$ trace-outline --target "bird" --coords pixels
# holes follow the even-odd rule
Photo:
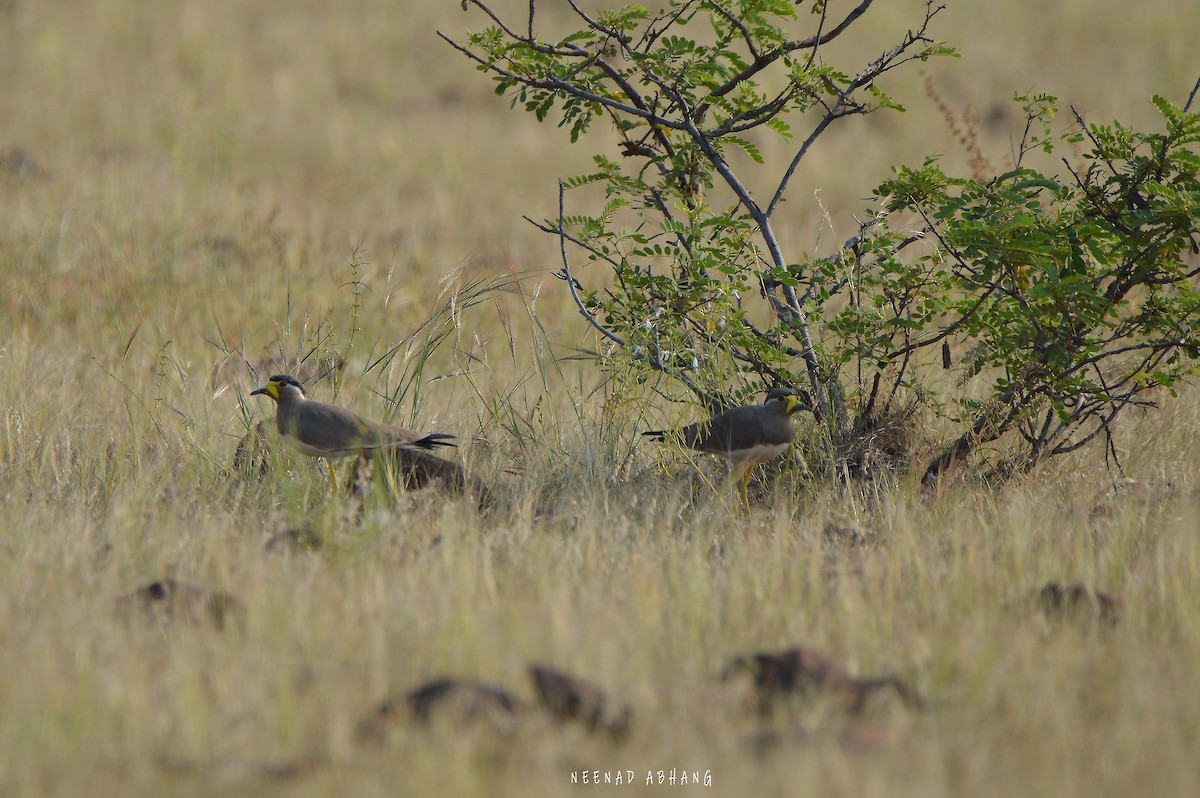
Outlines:
[[[443,433],[423,433],[366,419],[348,409],[307,399],[304,387],[296,378],[286,375],[272,375],[266,385],[252,391],[250,395],[266,395],[276,402],[276,427],[286,443],[303,454],[324,459],[335,489],[339,483],[332,462],[334,458],[352,456],[374,451],[431,450],[439,446],[455,446],[448,442],[456,436]]]
[[[800,695],[823,692],[844,697],[852,714],[860,713],[874,693],[891,687],[906,704],[920,706],[919,698],[895,674],[871,678],[855,678],[839,663],[814,650],[798,647],[778,652],[762,652],[734,659],[721,674],[721,681],[728,681],[742,673],[753,676],[755,692],[753,703],[762,714],[769,714],[775,702],[791,694]]]
[[[801,410],[813,411],[794,392],[785,388],[774,388],[769,391],[763,404],[733,407],[705,421],[694,423],[677,430],[650,430],[642,434],[657,440],[670,440],[677,441],[692,449],[725,457],[730,463],[733,474],[739,478],[741,499],[748,508],[747,486],[751,469],[756,464],[765,462],[783,453],[795,436],[791,416]]]

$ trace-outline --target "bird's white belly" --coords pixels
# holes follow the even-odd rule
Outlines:
[[[747,463],[760,463],[774,458],[781,454],[788,448],[788,444],[758,444],[751,448],[737,451],[730,459],[732,463],[736,465]]]

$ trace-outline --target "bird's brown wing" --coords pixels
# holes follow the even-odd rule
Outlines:
[[[302,404],[280,405],[277,416],[278,426],[280,433],[316,450],[335,456],[343,456],[355,453],[365,447],[374,448],[379,444],[372,433],[363,434],[367,428],[357,415],[342,408],[308,400]]]
[[[676,430],[667,431],[657,430],[642,433],[657,440],[675,440],[690,448],[707,453],[722,455],[763,445],[774,446],[785,444],[792,440],[793,432],[789,417],[784,413],[759,404],[732,408],[705,421],[692,424]]]
[[[397,426],[389,425],[367,420],[365,424],[370,431],[371,448],[384,448],[398,446],[414,447],[427,450],[440,446],[455,446],[448,441],[454,439],[454,435],[443,433],[425,433]]]
[[[690,425],[682,429],[683,440],[690,448],[709,453],[722,454],[748,446],[747,441],[753,441],[761,434],[760,407],[753,406],[731,408],[707,421]]]

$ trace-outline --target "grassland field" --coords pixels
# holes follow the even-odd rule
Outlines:
[[[436,37],[484,26],[456,2],[268,0],[0,0],[0,795],[419,795],[1186,796],[1197,794],[1200,753],[1200,394],[1190,384],[1116,431],[1124,476],[1114,476],[1099,448],[1059,459],[999,489],[957,479],[928,494],[911,477],[873,486],[806,483],[794,466],[752,484],[753,509],[738,509],[719,464],[639,441],[639,430],[688,421],[697,409],[647,394],[621,402],[594,361],[569,356],[599,346],[556,279],[557,243],[521,220],[556,213],[555,179],[587,170],[591,152],[617,149],[599,132],[571,147],[564,132],[507,107],[486,78]],[[894,165],[940,151],[948,168],[965,167],[967,155],[938,105],[976,117],[983,150],[997,167],[1011,159],[1015,91],[1050,91],[1095,120],[1153,126],[1152,93],[1182,101],[1196,79],[1200,5],[1162,0],[950,1],[933,32],[963,53],[896,76],[888,88],[909,111],[854,120],[826,136],[801,166],[780,230],[789,251],[822,254],[853,233],[866,196]],[[312,386],[313,397],[460,439],[455,456],[498,495],[491,515],[430,490],[368,503],[358,519],[316,462],[285,450],[270,430],[270,466],[262,478],[230,468],[238,441],[271,412],[246,364],[294,369],[296,358],[345,360],[341,375]],[[633,711],[623,743],[536,715],[512,729],[378,716],[379,704],[439,675],[479,679],[532,701],[527,664],[543,662],[593,682]],[[896,674],[921,698],[918,706],[884,698],[854,718],[824,700],[793,702],[767,719],[748,710],[746,684],[716,678],[734,656],[801,645],[826,654],[857,675]],[[155,621],[126,612],[130,591],[167,577],[231,594],[240,610],[220,631],[204,618]],[[1024,611],[1021,599],[1046,582],[1079,583],[1120,597],[1121,621],[1111,628]],[[862,63],[916,22],[918,1],[877,3],[835,54]],[[647,772],[708,773],[711,785],[646,785]],[[635,773],[632,786],[572,784],[583,771]],[[314,545],[283,553],[265,543],[290,528]],[[490,288],[473,307],[461,305],[468,287]],[[767,158],[783,156],[783,142],[762,142]],[[930,453],[933,439],[916,442],[914,464]],[[548,25],[566,14],[543,0]],[[527,4],[496,3],[518,17]]]

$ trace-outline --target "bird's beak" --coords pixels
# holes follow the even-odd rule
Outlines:
[[[269,395],[268,389],[264,387],[260,387],[251,392],[250,395],[251,396],[263,394],[261,395]]]

